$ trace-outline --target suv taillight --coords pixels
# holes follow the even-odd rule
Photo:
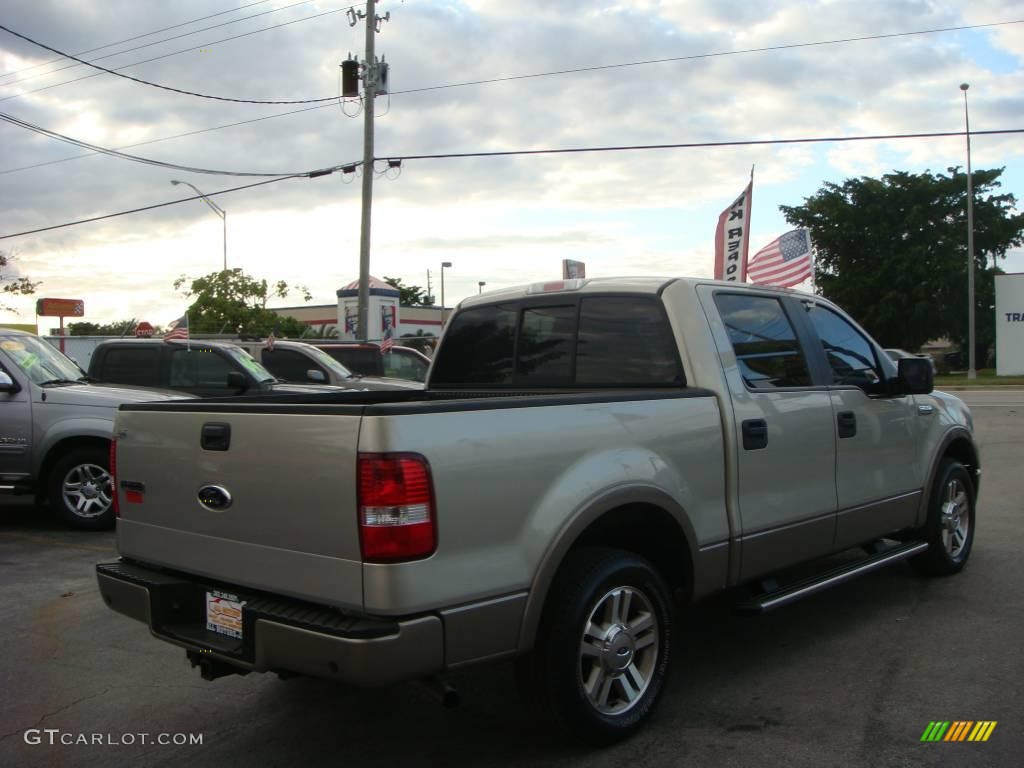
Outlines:
[[[411,453],[360,453],[358,459],[357,500],[363,561],[374,563],[393,563],[427,557],[435,551],[437,540],[434,500],[430,468],[425,456]]]
[[[110,489],[113,509],[115,517],[120,517],[120,513],[117,489],[116,472],[116,467],[117,441],[113,437],[110,442],[109,457],[109,472],[111,485]]]

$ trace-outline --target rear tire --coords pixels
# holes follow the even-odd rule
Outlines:
[[[113,527],[115,520],[112,502],[113,485],[109,470],[109,455],[107,451],[97,447],[81,447],[73,449],[57,460],[50,470],[48,481],[48,497],[51,508],[67,523],[80,530],[101,530]]]
[[[926,523],[922,531],[930,546],[926,551],[910,560],[911,564],[919,573],[929,576],[946,576],[959,572],[965,565],[970,555],[975,531],[975,495],[973,483],[967,470],[961,463],[946,457],[941,462],[932,491]]]
[[[669,587],[648,560],[629,552],[600,548],[583,548],[570,552],[557,575],[545,603],[534,650],[517,661],[517,675],[521,690],[534,713],[548,724],[590,743],[607,744],[629,736],[650,716],[667,680],[672,636],[672,617]]]

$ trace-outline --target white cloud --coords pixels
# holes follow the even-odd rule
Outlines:
[[[423,0],[377,6],[393,14],[376,41],[391,66],[391,110],[376,121],[379,156],[682,143],[962,130],[961,81],[970,81],[972,130],[1020,127],[1024,109],[1024,25],[712,57],[431,90],[416,89],[553,71],[1006,20],[1020,15],[1012,0],[940,3],[936,0],[749,2],[744,0],[524,2]],[[776,206],[798,203],[825,182],[901,169],[941,171],[964,162],[963,137],[945,139],[842,144],[728,147],[493,158],[405,160],[400,179],[376,181],[372,272],[420,284],[448,253],[460,264],[445,279],[452,299],[475,292],[480,279],[491,288],[548,277],[567,254],[600,272],[707,273],[714,220],[755,168],[754,227],[767,241],[786,227]],[[198,200],[153,211],[6,241],[0,247],[20,249],[25,273],[46,281],[44,291],[84,297],[92,319],[109,320],[149,310],[157,322],[178,315],[183,299],[169,285],[180,274],[198,275],[220,267],[221,222]],[[228,212],[229,264],[261,276],[309,285],[318,303],[333,303],[335,289],[358,274],[360,185],[329,178],[278,182],[217,200]],[[126,69],[138,77],[206,93],[268,99],[320,98],[337,93],[337,63],[362,47],[363,25],[351,29],[341,12]],[[104,75],[0,102],[0,110],[85,140],[114,147],[300,109],[224,103],[177,95]],[[184,197],[168,180],[182,177],[206,192],[245,183],[245,179],[181,174],[99,156],[0,175],[0,235]],[[131,152],[187,165],[238,170],[299,171],[360,158],[363,124],[332,106],[139,147]],[[10,8],[5,24],[57,46],[76,51],[210,13],[200,0],[119,4],[115,15],[94,4],[42,1]],[[102,64],[117,66],[338,7],[318,2],[107,59]],[[0,171],[80,154],[79,150],[0,123]],[[1019,136],[974,136],[974,167],[1006,166],[1004,190],[1020,195],[1024,183]],[[0,72],[8,73],[51,57],[20,41],[0,38]],[[0,75],[0,98],[87,74],[78,68],[8,86],[18,76]]]

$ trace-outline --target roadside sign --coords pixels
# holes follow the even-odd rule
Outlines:
[[[79,317],[84,316],[84,301],[80,299],[41,298],[37,300],[36,307],[36,314],[40,316]]]
[[[155,329],[151,324],[145,321],[143,321],[138,323],[135,329],[135,336],[147,338],[152,337]]]

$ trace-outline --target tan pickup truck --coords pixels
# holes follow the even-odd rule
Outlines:
[[[521,682],[535,712],[583,738],[601,742],[626,736],[651,714],[670,668],[675,606],[739,584],[750,585],[740,607],[762,612],[903,558],[932,576],[958,572],[971,553],[980,467],[969,411],[958,398],[934,391],[927,360],[900,360],[898,368],[855,322],[823,298],[802,293],[694,279],[626,278],[560,281],[491,293],[463,301],[449,323],[423,391],[342,393],[133,404],[121,407],[115,431],[119,562],[97,566],[100,591],[110,608],[148,624],[154,636],[183,648],[205,678],[256,671],[306,674],[365,686],[431,678],[467,665],[515,656]],[[786,569],[848,549],[862,551],[860,560],[847,558],[795,583]]]

